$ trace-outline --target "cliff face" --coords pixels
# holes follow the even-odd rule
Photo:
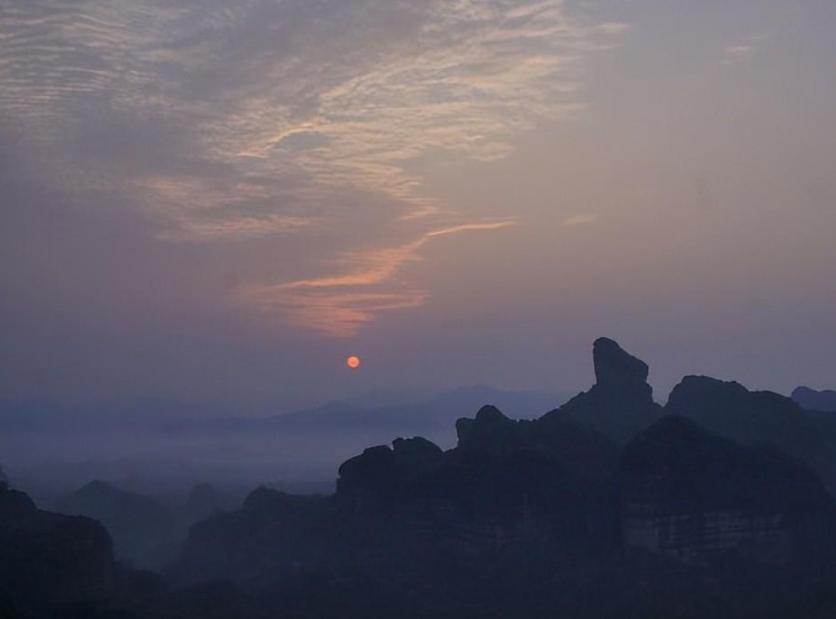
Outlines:
[[[113,586],[116,571],[110,538],[105,529],[97,522],[88,518],[66,516],[39,510],[26,494],[10,489],[0,482],[0,590],[0,596],[7,595],[23,617],[28,611],[34,614],[69,604],[100,599],[107,595]]]
[[[627,445],[622,455],[621,474],[622,535],[625,544],[670,554],[687,561],[730,551],[781,561],[825,550],[834,540],[832,503],[824,487],[812,471],[798,461],[775,450],[763,448],[746,448],[712,435],[690,420],[680,417],[665,417]]]

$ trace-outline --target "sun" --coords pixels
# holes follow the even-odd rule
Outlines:
[[[358,369],[362,363],[360,357],[353,355],[346,358],[346,362],[347,366],[352,369]]]

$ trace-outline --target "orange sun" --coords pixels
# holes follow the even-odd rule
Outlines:
[[[352,355],[347,358],[346,361],[347,366],[352,369],[358,369],[361,364],[361,359],[357,356]]]

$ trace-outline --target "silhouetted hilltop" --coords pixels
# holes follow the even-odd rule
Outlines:
[[[395,498],[397,493],[408,490],[410,484],[418,481],[424,476],[431,474],[440,469],[444,459],[443,451],[439,447],[423,438],[399,439],[394,440],[392,448],[384,445],[367,449],[360,455],[350,459],[340,466],[337,487],[337,496],[344,501],[356,501]]]
[[[334,497],[291,497],[264,488],[251,494],[240,511],[213,518],[192,528],[181,559],[172,573],[190,582],[209,576],[248,582],[269,570],[275,575],[305,566],[361,565],[366,569],[404,569],[403,556],[425,557],[411,569],[425,569],[430,556],[444,556],[451,565],[471,565],[476,557],[498,557],[509,548],[530,543],[560,559],[571,553],[611,547],[617,543],[613,478],[618,450],[602,436],[560,418],[541,422],[510,420],[493,406],[484,406],[473,419],[458,420],[459,444],[447,453],[423,438],[397,439],[392,446],[371,447],[342,464]],[[242,557],[240,564],[229,559],[232,555]]]
[[[629,443],[622,454],[621,476],[622,528],[625,543],[690,559],[732,550],[787,560],[791,554],[804,555],[833,548],[835,523],[832,501],[817,476],[802,462],[771,448],[746,448],[711,434],[689,419],[671,416],[662,419]]]
[[[123,490],[107,482],[96,480],[57,501],[54,507],[57,512],[72,515],[82,515],[101,521],[113,538],[116,555],[140,567],[158,567],[174,558],[175,544],[179,539],[179,533],[174,516],[166,507],[152,498]]]
[[[175,581],[196,583],[202,581],[221,579],[232,579],[252,586],[301,569],[325,568],[339,562],[342,557],[341,541],[336,533],[339,522],[333,507],[333,499],[324,497],[291,495],[261,486],[252,492],[245,500],[240,510],[226,513],[216,513],[208,519],[192,526],[178,562],[169,572]]]
[[[83,602],[93,602],[103,599],[112,592],[116,573],[110,537],[100,524],[88,518],[66,516],[39,510],[27,495],[0,482],[0,609],[4,603],[18,609],[11,616],[25,617],[55,612],[59,609]]]
[[[791,399],[775,393],[764,391],[752,392],[736,382],[726,382],[704,376],[687,376],[674,389],[665,408],[665,413],[688,417],[714,433],[748,445],[769,444],[810,464],[833,493],[836,489],[836,428],[824,420],[809,415]]]
[[[658,419],[662,414],[661,407],[653,401],[652,388],[647,382],[649,368],[647,364],[623,350],[616,341],[606,338],[600,338],[594,342],[593,355],[596,383],[589,391],[579,394],[550,415],[563,415],[577,423],[593,428],[619,443],[623,443]]]
[[[248,495],[239,509],[225,512],[210,507],[220,499],[210,486],[195,488],[184,512],[212,511],[209,517],[193,525],[179,555],[166,572],[174,591],[147,585],[142,595],[134,584],[120,599],[139,617],[161,619],[233,616],[245,619],[267,617],[343,618],[388,617],[430,618],[569,617],[580,619],[651,617],[756,619],[800,616],[821,619],[836,616],[836,512],[823,482],[836,463],[829,416],[809,413],[788,398],[705,377],[687,377],[675,388],[665,409],[653,402],[646,364],[606,338],[594,343],[595,386],[538,419],[511,419],[492,403],[480,407],[474,417],[455,421],[456,445],[446,450],[419,436],[366,448],[340,465],[333,495],[294,495],[261,486]],[[130,505],[135,516],[149,505],[100,481],[74,494],[74,502],[119,516]],[[34,507],[21,498],[9,499],[9,513],[29,513]]]
[[[580,555],[601,557],[624,547],[637,546],[690,559],[717,551],[757,552],[788,558],[808,551],[811,530],[823,541],[830,539],[830,500],[817,477],[802,463],[773,449],[742,447],[711,432],[751,445],[771,442],[810,459],[810,445],[816,445],[816,427],[792,401],[770,393],[751,393],[738,384],[688,376],[675,390],[665,411],[652,400],[648,365],[623,350],[616,342],[602,337],[592,347],[597,384],[562,407],[534,420],[512,420],[494,405],[484,405],[474,417],[456,421],[457,445],[445,452],[425,438],[398,439],[391,445],[372,446],[340,466],[336,494],[331,497],[295,497],[264,489],[252,493],[242,509],[194,526],[173,573],[187,582],[207,577],[233,579],[241,583],[318,566],[351,566],[388,573],[407,569],[403,557],[413,557],[410,569],[420,571],[443,557],[447,564],[473,570],[476,556],[484,566],[520,551],[545,565],[558,565]],[[628,442],[621,455],[618,444]],[[817,463],[826,469],[827,458]],[[679,417],[662,417],[666,411]]]
[[[792,398],[795,402],[803,408],[811,411],[830,412],[836,412],[836,391],[830,390],[817,391],[805,386],[800,386],[793,391]]]

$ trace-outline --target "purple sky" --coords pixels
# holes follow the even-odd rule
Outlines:
[[[787,391],[799,384],[836,388],[836,38],[836,4],[828,0],[783,1],[555,0],[0,0],[0,391],[4,398],[42,398],[68,402],[103,402],[158,397],[243,410],[298,407],[378,389],[433,391],[477,382],[518,389],[576,390],[591,383],[591,340],[606,334],[649,362],[659,398],[686,372],[738,379],[752,387]],[[361,370],[348,372],[343,360],[351,353],[364,357]]]

